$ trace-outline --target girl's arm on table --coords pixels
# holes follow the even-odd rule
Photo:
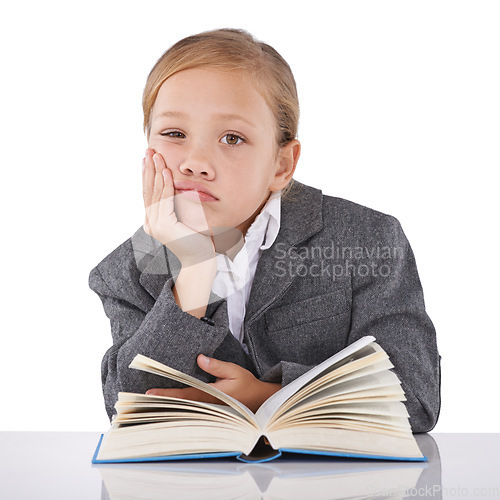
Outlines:
[[[230,332],[225,305],[219,307],[213,315],[217,325],[213,326],[182,310],[176,302],[173,292],[174,278],[169,277],[156,300],[139,284],[139,271],[134,260],[130,258],[132,250],[127,247],[132,244],[130,239],[90,272],[89,286],[101,299],[105,312],[110,321],[113,344],[104,355],[101,367],[103,390],[106,408],[109,416],[113,415],[118,391],[144,393],[151,388],[181,388],[181,385],[169,379],[127,368],[137,353],[142,354],[206,382],[213,382],[215,378],[199,368],[196,361],[198,355],[202,354],[225,361],[233,361],[250,369],[248,358],[239,343]],[[114,273],[112,279],[107,280],[102,276],[111,272],[116,273],[116,265],[107,265],[107,259],[122,263],[119,279]]]
[[[349,343],[367,335],[373,335],[389,355],[394,366],[394,370],[401,380],[407,400],[405,404],[410,415],[410,422],[413,432],[428,432],[435,426],[440,412],[440,385],[441,381],[440,358],[437,347],[435,328],[425,309],[423,292],[413,252],[399,222],[394,217],[386,217],[392,223],[386,230],[382,245],[394,249],[392,257],[386,261],[390,271],[388,276],[356,276],[353,280],[353,311]]]

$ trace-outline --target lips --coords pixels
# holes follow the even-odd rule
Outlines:
[[[203,202],[210,201],[216,201],[218,200],[209,189],[202,184],[190,181],[179,181],[174,183],[174,187],[177,192],[190,199]]]

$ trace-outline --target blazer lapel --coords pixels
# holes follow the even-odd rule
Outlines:
[[[251,290],[245,317],[245,324],[251,324],[275,301],[284,294],[296,278],[296,274],[292,276],[289,272],[278,272],[277,264],[280,260],[285,264],[292,259],[298,267],[303,259],[295,249],[295,245],[307,239],[323,228],[322,215],[322,191],[294,181],[294,185],[290,190],[286,198],[281,199],[281,215],[280,228],[277,238],[271,247],[263,252],[259,260]]]

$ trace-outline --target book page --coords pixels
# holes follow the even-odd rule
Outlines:
[[[424,458],[413,435],[409,431],[405,436],[398,433],[392,434],[378,432],[360,432],[354,429],[338,429],[318,427],[309,427],[306,431],[302,429],[298,432],[296,428],[291,427],[274,431],[267,434],[269,442],[275,449],[310,450],[315,450],[324,454],[329,451],[334,452],[379,456],[422,459]]]
[[[384,350],[380,351],[350,362],[324,374],[312,381],[297,392],[282,405],[278,413],[281,414],[298,402],[331,386],[339,383],[347,378],[354,378],[369,374],[387,370],[393,368],[393,366]],[[371,347],[378,347],[375,343]],[[360,354],[365,350],[363,349]]]
[[[144,423],[158,421],[177,420],[181,420],[189,418],[209,419],[218,419],[222,421],[236,423],[240,426],[247,426],[251,429],[255,429],[255,425],[242,418],[240,413],[230,406],[220,404],[201,402],[194,402],[184,399],[162,396],[120,392],[118,396],[118,401],[115,405],[117,413],[113,418],[112,424],[135,423],[133,422]]]
[[[295,393],[315,378],[330,368],[335,364],[351,356],[364,347],[375,341],[374,336],[366,336],[351,344],[345,348],[310,370],[287,385],[268,399],[259,409],[255,415],[256,420],[261,428],[264,429],[267,422],[283,403]]]
[[[399,400],[393,400],[389,401],[383,399],[379,401],[367,400],[365,398],[360,400],[353,400],[336,402],[332,402],[318,406],[313,404],[308,408],[301,407],[281,418],[279,423],[288,421],[288,419],[299,417],[307,413],[312,415],[326,413],[332,414],[343,413],[350,413],[358,415],[369,414],[385,416],[389,416],[408,419],[409,415],[405,405],[401,405]]]
[[[225,422],[186,420],[181,422],[176,421],[151,423],[144,425],[132,425],[121,427],[113,427],[105,435],[97,455],[97,460],[118,460],[139,459],[180,455],[189,455],[234,452],[235,453],[241,452],[249,454],[253,448],[258,437],[258,431],[250,432],[246,427],[229,425]]]
[[[208,384],[197,379],[149,358],[138,353],[133,360],[129,367],[157,375],[177,381],[200,390],[215,397],[236,410],[241,415],[256,426],[256,421],[253,412],[240,402],[228,395]]]

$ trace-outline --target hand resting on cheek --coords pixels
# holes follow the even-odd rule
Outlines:
[[[215,258],[215,250],[210,234],[203,234],[188,227],[179,220],[175,212],[174,205],[175,194],[172,174],[163,157],[152,149],[148,147],[143,164],[143,194],[145,209],[145,216],[144,231],[170,249],[177,257],[183,267],[185,267]],[[201,204],[192,203],[192,209],[204,230],[208,230],[202,206]]]

